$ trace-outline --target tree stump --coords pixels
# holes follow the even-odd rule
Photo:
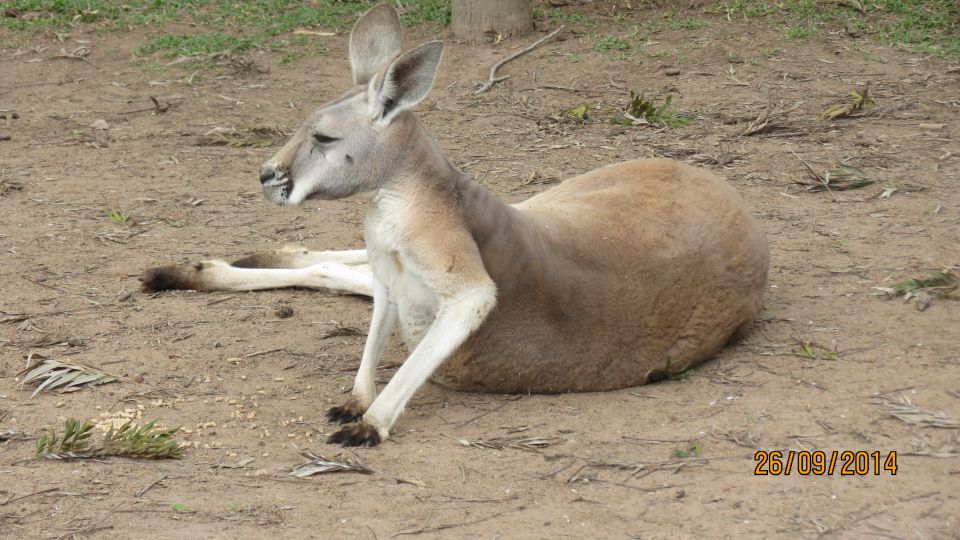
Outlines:
[[[499,36],[507,37],[520,35],[533,30],[532,8],[530,0],[452,0],[452,16],[451,27],[456,38],[471,42],[479,42],[495,39]]]

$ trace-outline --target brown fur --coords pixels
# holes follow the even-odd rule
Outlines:
[[[455,179],[458,208],[482,254],[484,266],[497,285],[498,306],[458,352],[435,372],[434,381],[462,390],[545,393],[606,390],[641,384],[695,366],[717,353],[734,334],[748,327],[760,308],[768,267],[767,241],[734,191],[708,171],[667,160],[644,160],[618,164],[578,176],[513,208],[465,177]]]

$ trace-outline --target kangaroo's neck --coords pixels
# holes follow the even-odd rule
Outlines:
[[[488,256],[515,254],[529,246],[531,238],[536,236],[535,227],[530,217],[502,201],[455,166],[443,152],[439,144],[412,115],[405,119],[397,140],[402,142],[403,150],[393,164],[392,180],[382,187],[374,197],[374,205],[384,211],[384,216],[400,216],[417,221],[429,214],[439,220],[441,216],[458,216],[457,223],[435,221],[434,226],[462,226],[467,229],[487,261]],[[416,217],[390,208],[415,209]]]
[[[523,234],[529,226],[529,219],[513,207],[505,203],[484,187],[459,170],[454,182],[454,189],[457,196],[458,210],[470,232],[482,253],[495,249],[502,249],[506,251],[513,251],[509,246],[516,237]]]

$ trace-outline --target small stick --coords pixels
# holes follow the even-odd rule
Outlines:
[[[158,479],[152,482],[136,494],[136,497],[141,497],[148,491],[162,481],[167,478],[167,474],[162,474]]]
[[[59,488],[49,488],[46,489],[27,494],[22,496],[16,497],[11,496],[11,497],[1,503],[0,502],[0,506],[3,506],[15,501],[21,500],[30,497],[37,495],[44,494],[52,492],[59,491]]]
[[[260,351],[256,352],[247,354],[244,356],[247,358],[264,355],[272,353],[286,350],[286,347],[280,347],[275,349]]]
[[[511,76],[496,77],[497,70],[503,65],[533,50],[558,34],[565,29],[565,25],[562,25],[542,38],[521,50],[515,52],[494,64],[490,71],[489,80],[483,83],[478,83],[477,91],[476,89],[473,95],[478,95],[488,91],[497,83],[507,79]]]

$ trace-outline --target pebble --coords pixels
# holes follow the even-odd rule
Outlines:
[[[97,119],[92,122],[89,126],[90,128],[100,130],[106,130],[110,128],[109,124],[106,120],[102,119]]]
[[[12,139],[11,135],[7,133],[0,133],[0,141],[8,141]]]
[[[680,70],[677,68],[668,68],[664,70],[665,75],[671,76],[675,76],[680,74]]]

